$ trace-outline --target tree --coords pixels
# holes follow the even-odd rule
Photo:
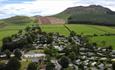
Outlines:
[[[20,35],[24,32],[21,30],[19,30],[18,33]]]
[[[21,59],[22,54],[20,50],[18,49],[17,48],[14,52],[15,57],[18,57],[16,58]]]
[[[76,33],[73,31],[71,31],[70,34],[71,37],[76,36]]]
[[[5,50],[6,58],[9,59],[11,54],[12,53],[8,50]]]
[[[69,48],[70,46],[69,47],[67,46],[66,46],[63,51],[67,57],[71,51]]]
[[[51,56],[52,53],[49,48],[45,48],[44,51],[45,54]]]
[[[39,70],[38,64],[36,62],[32,62],[28,65],[27,70]]]
[[[79,55],[79,46],[73,45],[71,47],[71,51],[72,51],[77,55],[75,56]]]
[[[112,65],[112,69],[115,70],[115,62],[113,62]]]
[[[51,57],[57,57],[58,55],[58,50],[54,48],[51,46],[51,48],[46,48],[44,51],[45,54]]]
[[[6,64],[4,63],[0,63],[0,70],[6,70],[5,67]]]
[[[97,46],[97,43],[95,42],[91,45],[96,46]]]
[[[32,27],[27,26],[25,29],[26,32],[29,32],[31,28]]]
[[[47,39],[47,44],[48,44],[52,43],[53,39],[51,36],[48,36]]]
[[[59,63],[62,67],[62,70],[65,68],[67,68],[69,64],[69,60],[66,56],[62,56],[59,61]]]
[[[3,43],[2,47],[2,51],[7,50],[5,49],[10,49],[11,47],[11,41],[12,41],[11,37],[6,37],[2,39],[2,43]]]
[[[71,52],[68,57],[70,58],[72,62],[76,59],[76,54],[73,52]]]
[[[71,44],[72,40],[70,36],[69,35],[68,40]]]
[[[47,62],[46,69],[47,70],[55,70],[55,65],[53,63],[49,62],[48,64]]]
[[[21,64],[17,58],[13,57],[14,58],[11,58],[8,62],[6,66],[6,70],[19,70],[21,66]]]

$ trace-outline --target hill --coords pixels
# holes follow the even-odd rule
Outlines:
[[[23,24],[32,22],[32,18],[31,17],[23,16],[14,16],[9,18],[3,19],[1,20],[5,23],[12,24]]]
[[[60,13],[56,15],[53,15],[56,17],[65,19],[68,23],[76,23],[74,24],[79,23],[84,23],[82,24],[87,23],[93,24],[104,25],[115,25],[115,19],[114,21],[115,16],[115,12],[114,12],[111,10],[107,8],[103,7],[99,5],[89,5],[91,6],[87,6],[85,7],[83,6],[71,7]]]

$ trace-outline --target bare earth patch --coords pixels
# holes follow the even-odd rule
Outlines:
[[[65,24],[65,20],[54,17],[38,17],[39,24]]]

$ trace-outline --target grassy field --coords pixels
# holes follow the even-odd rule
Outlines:
[[[81,24],[83,25],[77,24],[78,25],[74,24],[70,24],[72,25],[67,25],[67,27],[74,31],[78,34],[84,33],[82,34],[89,35],[98,34],[98,35],[106,33],[106,32],[101,30],[102,28],[103,30],[103,26],[100,30],[96,28],[94,28],[99,26],[91,25],[85,25]],[[100,27],[101,27],[101,26],[100,25]]]
[[[115,29],[111,27],[103,26],[96,26],[90,25],[90,27],[91,27],[104,32],[107,33],[115,33]]]
[[[114,50],[115,48],[115,36],[97,36],[99,37],[94,37],[90,38],[90,42],[96,42],[98,45],[99,46],[101,47],[106,46],[104,47],[108,46],[112,46]],[[105,44],[101,43],[104,41],[105,41]]]
[[[114,30],[115,27],[100,26],[94,25],[85,25],[81,24],[83,25],[77,24],[66,24],[67,27],[74,31],[78,34],[84,33],[82,34],[87,35],[99,34],[97,35],[108,33],[115,33],[115,28]],[[10,36],[13,34],[17,33],[19,31],[17,30],[23,29],[28,25],[18,25],[20,26],[14,25],[10,25],[8,26],[7,26],[3,28],[0,29],[0,46],[2,44],[1,41],[3,37]],[[65,25],[52,25],[48,24],[50,25],[40,25],[40,27],[41,27],[43,31],[48,32],[59,32],[59,33],[67,36],[68,34],[69,36],[69,31],[63,26]],[[106,45],[105,43],[106,46],[112,45],[114,48],[115,50],[115,42],[114,44],[115,40],[115,36],[96,36],[98,37],[94,37],[90,38],[90,42],[97,42],[99,46],[102,46],[102,42],[101,44],[102,41],[106,41]]]
[[[69,32],[64,26],[65,25],[40,25],[40,27],[41,27],[43,31],[48,32],[58,32],[63,35],[67,35],[66,36],[70,33]]]
[[[90,35],[97,34],[98,35],[108,33],[115,33],[115,29],[110,27],[104,26],[90,25],[82,25],[79,24],[75,25],[67,25],[69,28],[79,34],[83,33],[85,35]],[[89,38],[91,43],[95,42],[99,45],[98,46],[102,47],[103,46],[107,47],[105,46],[110,46],[111,45],[115,50],[115,36],[95,36],[97,37],[93,37]],[[103,43],[101,42],[105,41],[105,45],[103,45]]]

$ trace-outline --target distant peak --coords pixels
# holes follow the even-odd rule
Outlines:
[[[89,7],[103,7],[100,5],[89,5]]]

